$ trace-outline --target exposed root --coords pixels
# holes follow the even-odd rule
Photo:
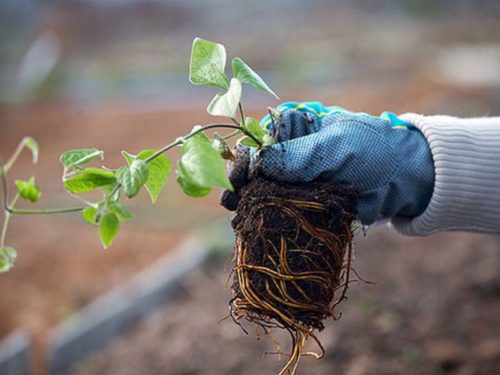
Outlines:
[[[236,235],[232,288],[234,296],[230,303],[230,312],[235,322],[244,319],[262,327],[266,333],[273,328],[287,329],[291,337],[292,349],[287,362],[279,374],[295,374],[300,360],[304,356],[311,356],[319,359],[324,356],[324,349],[314,332],[324,328],[323,320],[329,317],[335,317],[335,307],[345,299],[351,273],[352,247],[351,223],[356,216],[356,193],[351,187],[333,183],[317,182],[301,185],[282,184],[257,178],[242,190],[236,216],[232,222]],[[306,351],[304,347],[310,338],[319,348],[319,353]],[[340,294],[337,299],[334,295],[338,290]],[[279,350],[274,354],[284,354]]]

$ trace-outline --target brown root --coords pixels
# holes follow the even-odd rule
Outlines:
[[[266,333],[273,328],[286,329],[291,335],[292,349],[287,362],[279,374],[295,374],[301,356],[323,357],[324,350],[314,331],[324,329],[323,319],[335,316],[335,308],[346,296],[351,270],[352,248],[351,222],[356,218],[357,194],[351,187],[334,183],[315,182],[302,185],[278,183],[256,178],[242,190],[237,212],[232,224],[236,234],[232,289],[234,296],[230,303],[231,315],[237,324],[242,319],[255,323],[263,328]],[[312,339],[319,346],[319,353],[305,352],[304,347],[308,339]],[[339,296],[334,298],[338,290]]]

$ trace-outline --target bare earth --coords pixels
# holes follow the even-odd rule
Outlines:
[[[320,335],[327,352],[323,360],[304,358],[300,365],[301,374],[493,374],[500,370],[500,237],[459,233],[446,233],[424,238],[404,238],[388,228],[378,228],[357,239],[355,269],[365,278],[376,284],[355,283],[351,285],[348,300],[341,305],[342,317],[339,321],[331,321]],[[276,374],[282,364],[275,356],[263,357],[263,352],[277,349],[268,337],[256,340],[254,334],[247,336],[229,319],[219,322],[227,313],[227,305],[230,294],[225,285],[228,269],[224,270],[222,262],[216,262],[190,276],[176,301],[160,311],[119,340],[72,370],[73,375],[94,374],[122,375],[143,374],[193,375],[198,374]],[[276,333],[275,337],[286,351],[287,337]]]

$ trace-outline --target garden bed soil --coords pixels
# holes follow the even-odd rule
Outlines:
[[[97,229],[83,222],[77,213],[48,217],[13,217],[6,243],[19,250],[15,268],[9,273],[0,275],[0,339],[19,329],[27,331],[34,338],[35,346],[34,357],[36,373],[43,373],[49,330],[98,296],[127,280],[180,243],[197,223],[202,224],[223,213],[217,206],[217,193],[205,200],[203,208],[197,208],[195,203],[183,198],[171,177],[168,186],[171,192],[161,196],[157,205],[152,207],[146,194],[126,203],[138,217],[125,224],[111,248],[104,250],[98,238]],[[12,152],[21,138],[26,135],[34,136],[40,144],[40,163],[33,168],[29,153],[24,154],[9,175],[9,180],[36,175],[37,184],[42,188],[41,207],[68,207],[78,203],[65,195],[60,181],[62,169],[58,160],[59,154],[68,148],[95,147],[106,150],[106,165],[113,167],[122,163],[120,149],[137,152],[144,148],[158,147],[186,131],[201,117],[191,113],[134,113],[119,111],[82,112],[59,106],[43,106],[39,108],[12,108],[0,112],[2,131],[0,149],[4,157]]]
[[[331,375],[338,374],[494,374],[500,367],[500,250],[500,237],[466,233],[443,233],[426,238],[402,237],[389,228],[378,228],[369,232],[367,237],[357,237],[354,266],[360,275],[376,284],[355,283],[350,286],[347,300],[338,306],[343,315],[339,321],[329,320],[325,330],[318,335],[326,350],[326,357],[322,360],[303,358],[299,368],[299,374]],[[271,355],[263,356],[263,352],[277,349],[268,337],[255,338],[256,329],[251,325],[244,325],[251,335],[246,335],[230,319],[220,320],[228,315],[228,301],[232,296],[225,282],[229,271],[221,262],[216,262],[193,274],[185,282],[181,294],[177,299],[100,352],[73,368],[71,375],[126,375],[147,374],[164,375],[276,374],[284,363]],[[282,343],[285,351],[289,337],[273,330],[273,339]]]

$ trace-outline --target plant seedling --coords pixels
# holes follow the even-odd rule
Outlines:
[[[42,194],[35,182],[35,177],[15,181],[16,194],[9,202],[7,175],[24,149],[31,150],[34,165],[38,160],[39,150],[37,142],[31,137],[24,138],[6,163],[0,163],[0,171],[3,189],[3,207],[5,215],[0,242],[0,273],[12,268],[17,253],[14,248],[6,246],[7,231],[12,215],[44,215],[80,212],[85,222],[97,227],[102,244],[106,248],[110,246],[118,233],[121,222],[132,219],[133,215],[123,204],[123,197],[132,198],[138,195],[143,188],[148,192],[154,205],[168,180],[172,169],[171,159],[164,153],[179,147],[181,156],[177,163],[177,182],[185,193],[192,197],[204,197],[215,187],[232,190],[232,186],[226,174],[224,159],[232,159],[232,154],[226,140],[241,134],[241,143],[254,147],[271,144],[275,141],[253,118],[245,117],[241,100],[242,84],[248,84],[277,97],[263,79],[240,58],[236,57],[232,60],[233,77],[229,79],[225,73],[226,51],[223,45],[195,37],[192,47],[188,80],[195,85],[208,85],[221,89],[206,108],[209,114],[230,119],[229,123],[215,123],[194,127],[192,131],[174,140],[158,150],[149,149],[133,154],[126,151],[121,152],[127,164],[114,170],[96,164],[104,161],[104,151],[94,148],[86,148],[66,151],[59,157],[63,170],[62,180],[66,191],[79,202],[80,206],[58,209],[18,209],[16,205],[20,199],[36,204]],[[95,191],[101,191],[101,200],[87,201],[83,195]],[[222,136],[217,133],[211,138],[204,132],[210,129],[232,132]]]

